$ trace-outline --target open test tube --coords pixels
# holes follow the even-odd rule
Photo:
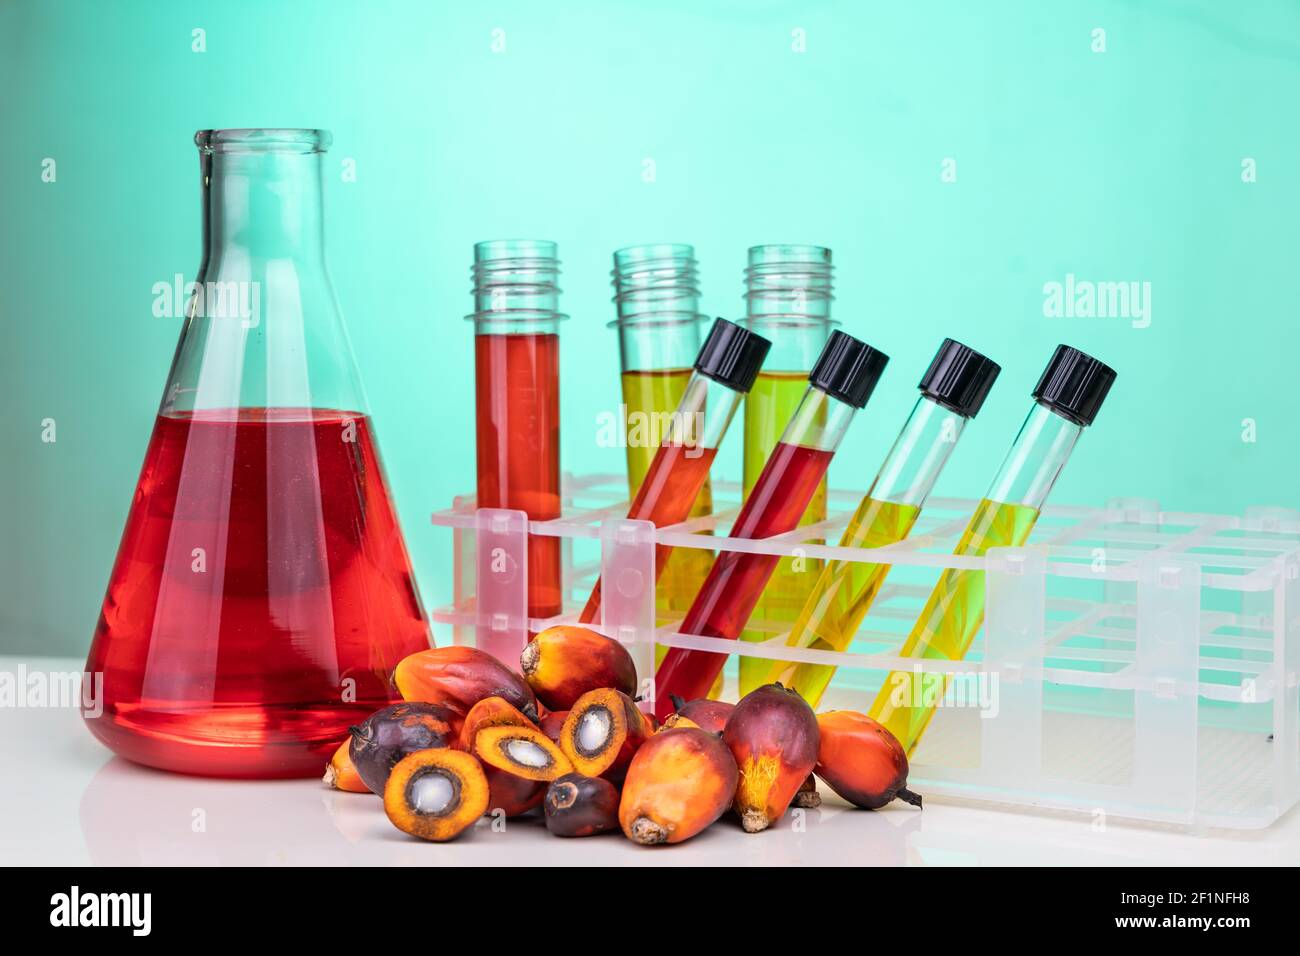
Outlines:
[[[852,517],[839,542],[839,547],[880,548],[906,539],[967,424],[978,413],[1001,368],[980,353],[951,339],[945,339],[918,385],[921,394],[871,486]],[[848,647],[890,571],[888,564],[835,560],[826,565],[787,638],[789,647],[842,651]],[[772,661],[766,682],[779,682],[794,689],[812,706],[816,707],[837,669],[831,665]]]
[[[618,334],[629,498],[635,501],[652,466],[667,427],[671,427],[691,381],[694,361],[700,349],[702,326],[707,317],[699,312],[699,271],[692,246],[684,244],[657,243],[620,248],[613,255],[612,278],[617,319],[609,324]],[[661,611],[683,613],[711,566],[712,554],[704,549],[680,549],[670,557],[659,577],[658,604]],[[712,494],[706,469],[703,482],[686,517],[698,517],[712,512]]]
[[[993,548],[1024,545],[1051,490],[1083,430],[1092,423],[1117,375],[1109,366],[1076,349],[1061,344],[1056,350],[1032,394],[1035,402],[984,498],[978,505],[953,554],[978,557]],[[983,621],[985,602],[983,570],[945,569],[897,656],[908,658],[958,661],[966,655]],[[869,714],[890,730],[911,756],[925,730],[947,685],[948,674],[917,670],[892,672],[884,681]]]
[[[887,356],[844,332],[834,331],[809,375],[803,398],[733,524],[728,536],[745,539],[764,538],[793,531],[823,479],[832,457],[856,411],[865,405],[888,360]],[[683,634],[736,640],[744,628],[777,564],[778,556],[734,551],[722,551],[678,631]],[[689,700],[706,696],[725,664],[727,654],[672,647],[657,669],[654,693],[656,717],[664,720],[673,710],[671,694]]]
[[[549,520],[561,516],[558,323],[568,317],[559,312],[559,262],[555,243],[541,240],[495,240],[476,244],[473,268],[475,310],[469,317],[475,327],[477,507],[524,510],[530,520]],[[532,535],[527,541],[528,616],[542,619],[561,613],[561,541],[559,537]]]
[[[626,517],[651,521],[658,527],[676,524],[687,519],[736,410],[754,380],[768,350],[768,340],[720,317],[715,323],[694,364],[694,369],[682,399],[674,411],[671,431],[665,435]],[[582,623],[596,622],[601,613],[601,584],[598,580],[580,617]],[[663,545],[656,547],[656,576],[662,574],[674,549]]]
[[[769,338],[773,344],[768,359],[744,404],[743,494],[748,498],[805,393],[808,373],[824,347],[832,329],[833,275],[832,254],[829,248],[800,244],[772,244],[750,247],[745,275],[746,327]],[[770,622],[793,621],[819,576],[822,565],[820,560],[781,558],[758,602],[756,616]],[[740,657],[740,693],[761,685],[769,662],[759,658]],[[826,518],[827,484],[821,480],[801,517],[800,524],[816,523]],[[741,641],[762,641],[772,636],[765,631],[742,631]]]

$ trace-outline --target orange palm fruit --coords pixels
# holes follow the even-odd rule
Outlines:
[[[512,671],[493,656],[469,646],[453,645],[445,647],[428,649],[408,656],[399,663],[394,671],[393,682],[404,700],[441,704],[462,719],[476,703],[488,697],[501,697],[531,720],[537,718],[537,706],[534,694],[522,677]]]
[[[721,733],[735,705],[727,702],[703,698],[690,701],[685,701],[676,695],[670,695],[676,714],[688,719],[706,731],[717,733]]]
[[[658,733],[671,729],[679,727],[702,729],[700,725],[678,712],[668,716],[663,723],[655,732]]]
[[[343,791],[359,793],[371,793],[361,778],[350,758],[350,738],[341,743],[334,753],[324,773],[323,782],[327,787]]]
[[[507,817],[519,816],[540,805],[545,796],[547,786],[544,782],[528,779],[487,764],[483,769],[489,785],[489,812],[501,812]],[[459,739],[460,749],[473,754],[478,731],[488,727],[509,726],[536,729],[536,725],[503,698],[490,696],[476,703],[466,716]]]
[[[557,625],[539,632],[523,651],[520,662],[523,675],[538,699],[548,708],[555,710],[569,710],[583,694],[595,689],[612,688],[634,696],[637,686],[636,668],[631,656],[623,644],[586,627],[574,625]]]
[[[579,698],[569,712],[560,733],[559,746],[578,772],[591,777],[606,776],[616,780],[622,778],[636,751],[652,733],[650,722],[626,693],[613,689],[591,690]]]
[[[730,806],[736,793],[738,773],[734,758],[719,737],[697,728],[679,727],[656,733],[640,747],[631,761],[623,786],[619,807],[619,823],[626,837],[641,845],[675,844],[690,838],[714,823]]]
[[[898,740],[888,729],[864,714],[851,711],[829,711],[817,716],[820,738],[815,773],[835,792],[855,806],[866,809],[879,809],[896,798],[920,808],[923,797],[906,788],[909,766],[905,751]]]
[[[739,701],[726,723],[722,737],[736,760],[740,777],[735,799],[735,808],[747,833],[759,832],[781,818],[815,766],[818,754],[819,732],[816,715],[806,702],[794,691],[776,683],[755,689]]]
[[[417,751],[406,756],[395,765],[383,790],[384,808],[389,819],[398,829],[422,839],[440,842],[452,839],[471,826],[488,808],[489,786],[478,760],[470,754],[448,748]]]
[[[472,706],[464,719],[459,736],[459,748],[468,752],[473,752],[474,739],[478,731],[488,726],[523,726],[536,729],[537,725],[517,708],[501,697],[494,696],[483,699]]]
[[[474,740],[475,754],[486,764],[527,780],[549,782],[575,769],[561,750],[538,729],[531,727],[501,725],[481,728]]]

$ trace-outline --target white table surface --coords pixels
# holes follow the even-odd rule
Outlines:
[[[390,826],[376,797],[330,791],[314,780],[262,782],[226,781],[172,775],[140,767],[114,756],[89,735],[76,710],[0,707],[0,765],[5,783],[0,796],[0,864],[69,865],[451,865],[682,864],[745,865],[847,864],[852,865],[1294,865],[1300,862],[1300,813],[1293,811],[1268,830],[1187,832],[1116,824],[1097,833],[1088,817],[1012,812],[928,800],[921,812],[899,803],[879,812],[854,811],[830,793],[820,811],[808,811],[800,829],[789,815],[771,831],[748,836],[726,818],[700,836],[678,847],[640,848],[619,836],[566,840],[550,837],[539,820],[510,821],[503,832],[494,832],[486,821],[453,843],[437,845],[411,839]],[[0,658],[0,673],[39,669],[78,670],[82,662]]]

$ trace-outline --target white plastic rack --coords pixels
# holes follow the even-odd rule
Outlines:
[[[532,631],[575,619],[599,573],[604,576],[601,629],[629,646],[643,679],[643,693],[652,694],[654,644],[815,663],[839,667],[821,707],[866,710],[890,670],[918,668],[958,675],[912,760],[911,785],[925,795],[1196,827],[1259,828],[1269,826],[1300,799],[1300,512],[1256,507],[1239,516],[1161,512],[1154,501],[1115,498],[1102,508],[1047,506],[1025,548],[994,549],[979,559],[950,553],[976,506],[975,500],[932,498],[907,541],[876,550],[833,547],[863,492],[831,489],[826,521],[757,542],[725,536],[740,507],[737,484],[714,481],[715,513],[666,528],[626,519],[626,483],[620,475],[565,477],[561,518],[530,523],[523,512],[477,508],[470,496],[433,515],[433,524],[455,529],[454,603],[431,612],[433,622],[452,626],[455,642],[476,644],[506,660],[515,659]],[[751,619],[748,628],[773,634],[765,643],[742,643],[676,633],[677,623],[655,607],[654,545],[890,563],[890,576],[850,647],[843,652],[788,648],[780,623]],[[943,567],[985,571],[986,622],[964,662],[916,661],[896,654]],[[565,613],[545,620],[527,618],[527,534],[562,538]],[[734,663],[729,664],[725,696],[735,699]]]

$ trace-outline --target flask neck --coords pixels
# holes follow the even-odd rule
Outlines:
[[[186,317],[162,402],[162,414],[198,411],[227,413],[240,408],[307,410],[318,409],[365,415],[366,404],[341,312],[323,263],[322,155],[331,141],[328,131],[309,129],[227,129],[201,131],[194,137],[200,153],[204,239],[203,258],[186,307]]]
[[[293,149],[278,144],[254,147],[201,149],[201,160],[206,259],[213,262],[230,257],[250,261],[293,260],[302,268],[324,266],[323,192],[320,148]]]

